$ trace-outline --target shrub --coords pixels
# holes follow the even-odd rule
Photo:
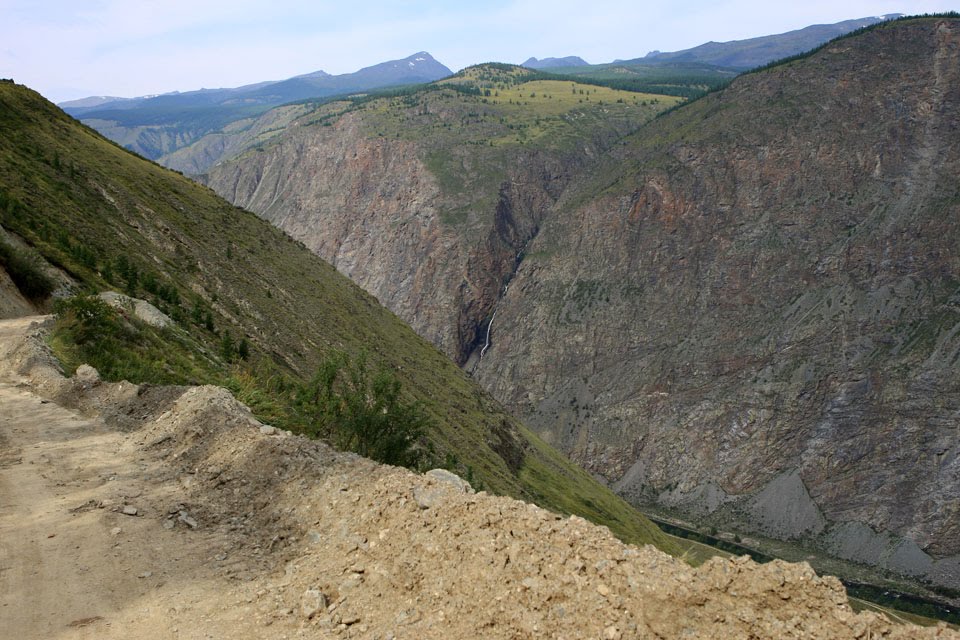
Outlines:
[[[400,381],[383,366],[375,373],[370,372],[365,353],[352,360],[343,352],[337,352],[323,362],[307,388],[308,395],[306,399],[313,409],[315,435],[328,435],[339,448],[350,450],[383,463],[411,467],[416,465],[420,456],[416,443],[428,426],[428,420],[418,403],[405,401],[402,396]]]
[[[72,343],[82,347],[103,348],[118,338],[126,338],[130,330],[123,322],[117,311],[97,296],[76,296],[56,301],[55,312],[59,319],[61,329],[69,333]]]

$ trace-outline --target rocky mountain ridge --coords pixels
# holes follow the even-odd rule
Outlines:
[[[645,57],[627,61],[616,61],[623,63],[632,63],[674,61],[695,61],[744,70],[755,68],[783,58],[804,53],[839,36],[886,21],[898,19],[904,15],[897,13],[842,21],[837,23],[812,25],[792,31],[779,34],[725,42],[710,42],[685,50],[670,52],[655,51],[648,53]]]
[[[521,63],[521,66],[536,69],[551,69],[571,67],[590,66],[587,62],[578,56],[566,56],[564,57],[550,57],[539,59],[535,57],[531,57]]]
[[[291,131],[265,154],[252,154],[212,173],[210,184],[230,199],[248,205],[318,250],[470,369],[478,380],[547,438],[635,502],[678,510],[698,519],[805,541],[836,555],[954,588],[960,585],[960,482],[957,300],[960,275],[957,226],[958,20],[937,17],[893,22],[827,45],[812,56],[741,77],[728,88],[675,111],[634,132],[625,144],[584,148],[591,162],[524,154],[465,229],[452,223],[456,204],[436,199],[447,173],[483,163],[463,151],[454,165],[432,163],[413,143],[371,136],[353,114],[332,122],[322,145]],[[465,276],[437,278],[438,266],[472,264],[461,250],[475,241],[478,272],[497,274],[485,286]],[[277,182],[290,163],[295,163],[303,180]],[[341,167],[335,164],[336,149],[357,149]],[[360,198],[359,215],[342,201]]]

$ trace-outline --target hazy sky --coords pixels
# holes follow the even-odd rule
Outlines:
[[[276,80],[321,69],[336,75],[424,50],[455,71],[483,61],[521,62],[528,57],[579,55],[592,64],[639,57],[654,49],[669,51],[692,47],[709,40],[724,41],[778,33],[810,25],[881,14],[942,12],[958,8],[942,0],[805,0],[801,2],[774,2],[770,0],[490,0],[479,2],[424,0],[332,2],[317,0],[0,0],[0,75],[30,86],[56,102],[92,95],[133,96],[177,90],[236,86],[264,80]]]

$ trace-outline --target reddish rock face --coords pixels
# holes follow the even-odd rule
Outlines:
[[[960,585],[951,556],[960,554],[960,118],[960,21],[928,19],[898,23],[830,44],[808,58],[742,77],[730,87],[653,122],[595,161],[571,154],[519,153],[496,190],[459,225],[448,222],[456,207],[414,141],[387,141],[366,134],[357,116],[346,116],[325,131],[288,133],[282,144],[217,170],[211,182],[222,194],[265,215],[330,260],[474,373],[487,388],[550,441],[637,502],[653,502],[783,537],[812,537],[842,556],[855,535],[891,535],[889,549],[878,541],[872,561],[908,573]]]
[[[496,304],[524,256],[524,250],[574,175],[626,131],[633,130],[652,116],[652,109],[641,109],[623,121],[615,120],[591,128],[576,149],[522,148],[477,150],[436,140],[422,141],[377,136],[372,114],[363,110],[347,113],[327,126],[291,125],[278,142],[214,168],[206,181],[222,196],[261,215],[289,233],[354,280],[460,364],[477,362]],[[437,120],[460,122],[462,105],[441,106],[432,114]],[[435,175],[438,163],[447,175],[445,184]],[[402,118],[417,118],[418,105]]]
[[[477,372],[478,379],[548,438],[637,501],[657,501],[721,521],[738,520],[780,537],[818,535],[826,523],[855,522],[911,539],[932,556],[960,554],[960,246],[960,22],[927,20],[881,29],[832,44],[810,58],[740,78],[730,88],[661,119],[638,133],[618,156],[620,167],[607,181],[615,186],[551,217],[529,249],[547,258],[524,262],[499,308],[494,343]],[[796,471],[802,484],[763,498],[795,513],[816,505],[810,516],[783,529],[756,502],[775,479]]]

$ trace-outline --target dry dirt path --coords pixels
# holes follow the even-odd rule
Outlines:
[[[838,580],[817,577],[808,566],[716,559],[695,570],[655,549],[624,546],[607,531],[578,518],[566,518],[515,500],[466,491],[453,480],[386,467],[262,425],[225,391],[214,387],[170,388],[101,383],[91,369],[67,381],[52,368],[30,319],[0,321],[0,639],[93,638],[189,639],[300,638],[440,639],[459,638],[905,638],[960,637],[949,630],[895,626],[875,614],[853,614]]]
[[[126,445],[130,437],[106,425],[100,417],[91,417],[35,395],[25,378],[7,371],[0,379],[0,637],[24,640],[35,638],[198,638],[230,636],[230,631],[217,624],[196,625],[206,617],[214,616],[232,585],[217,581],[207,566],[218,538],[209,532],[165,530],[156,510],[142,505],[155,502],[168,488],[150,485],[153,464]],[[0,360],[8,359],[35,318],[0,321]],[[123,508],[141,505],[137,515],[124,515]]]

